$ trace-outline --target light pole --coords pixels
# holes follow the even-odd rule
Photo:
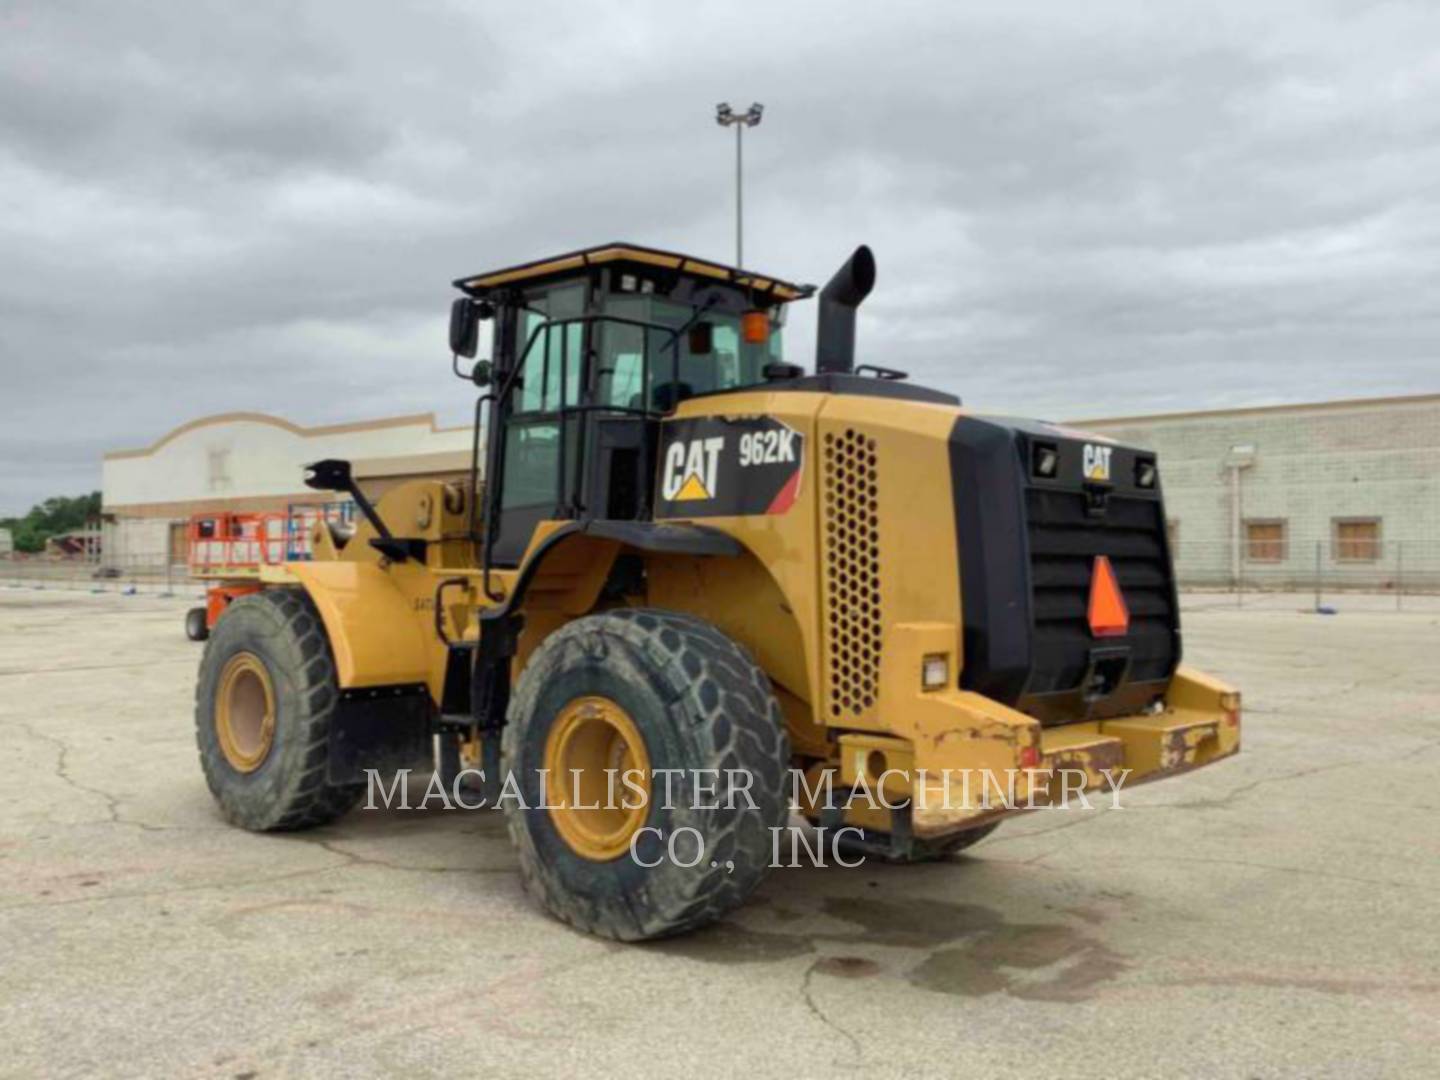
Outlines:
[[[734,126],[736,135],[736,266],[743,268],[743,185],[742,172],[743,150],[743,132],[746,127],[754,127],[760,123],[764,106],[754,102],[744,114],[736,113],[728,103],[722,103],[717,106],[716,121],[722,127]]]

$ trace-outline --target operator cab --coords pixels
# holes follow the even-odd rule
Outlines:
[[[785,304],[812,295],[813,288],[681,255],[627,244],[612,244],[460,279],[454,285],[466,294],[452,309],[451,346],[456,356],[475,356],[478,320],[493,319],[492,362],[477,364],[477,381],[489,385],[489,427],[486,456],[486,537],[491,565],[516,566],[539,521],[567,519],[648,519],[658,419],[692,396],[733,390],[794,373],[780,364]]]

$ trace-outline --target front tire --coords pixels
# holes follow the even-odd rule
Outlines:
[[[503,737],[504,761],[522,801],[501,798],[527,892],[552,915],[588,933],[633,942],[679,934],[714,921],[743,902],[769,873],[773,833],[787,824],[789,743],[770,680],[745,650],[712,625],[692,616],[648,609],[627,609],[581,618],[553,633],[538,647],[518,681]],[[626,772],[648,776],[643,797],[623,785]],[[605,768],[616,768],[615,799],[600,778]],[[560,773],[542,788],[542,769]]]
[[[207,609],[203,607],[197,607],[188,610],[185,617],[185,632],[190,641],[203,642],[209,638],[209,629],[207,623]]]
[[[274,588],[234,600],[210,637],[200,664],[196,702],[196,734],[202,771],[223,815],[232,823],[252,831],[298,830],[327,823],[352,808],[363,792],[363,785],[334,786],[327,783],[330,722],[339,699],[337,677],[328,639],[312,601],[302,590]]]

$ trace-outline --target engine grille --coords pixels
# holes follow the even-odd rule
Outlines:
[[[1168,679],[1177,658],[1175,596],[1165,541],[1163,508],[1159,500],[1111,494],[1103,515],[1087,515],[1085,493],[1028,488],[1025,497],[1030,558],[1034,624],[1033,663],[1025,693],[1042,694],[1076,690],[1085,677],[1094,641],[1088,622],[1089,593],[1096,555],[1109,557],[1131,616],[1127,635],[1117,640],[1130,648],[1128,682],[1145,682]]]
[[[828,662],[828,711],[833,718],[856,718],[873,710],[877,697],[881,647],[880,538],[877,498],[878,459],[875,439],[853,428],[824,435],[823,464],[823,534]]]

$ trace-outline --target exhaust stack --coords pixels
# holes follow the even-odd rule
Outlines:
[[[855,365],[854,355],[856,310],[874,287],[876,269],[873,254],[868,246],[861,245],[834,275],[819,294],[816,358],[816,373],[851,373]]]

